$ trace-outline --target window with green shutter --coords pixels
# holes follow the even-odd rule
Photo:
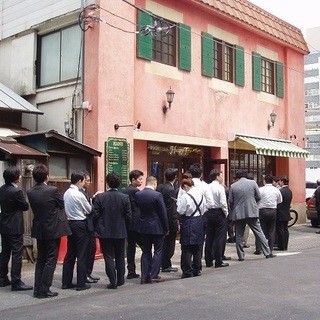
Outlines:
[[[253,90],[260,91],[261,91],[261,55],[255,52],[253,52],[252,55],[252,86]]]
[[[191,27],[181,23],[176,25],[175,23],[144,11],[138,11],[138,30],[140,31],[149,27],[149,33],[141,32],[137,35],[137,57],[158,62],[172,66],[178,66],[179,69],[191,71]],[[162,28],[162,31],[157,31],[157,26]]]
[[[276,62],[276,96],[282,98],[284,97],[284,68],[282,63],[280,62]]]
[[[179,68],[183,70],[190,71],[191,71],[191,27],[181,23],[179,25],[178,23],[179,33]]]
[[[148,60],[152,60],[152,33],[146,34],[139,32],[137,35],[137,56],[144,59]],[[142,11],[138,11],[138,30],[141,31],[141,29],[145,26],[149,25],[150,26],[152,25],[153,19],[151,15],[146,12]]]
[[[206,76],[207,77],[213,77],[213,39],[212,35],[208,34],[209,33],[202,32],[201,42],[202,50],[202,75]]]
[[[245,72],[244,53],[244,48],[240,46],[237,45],[235,48],[235,84],[239,86],[244,86],[245,84]]]

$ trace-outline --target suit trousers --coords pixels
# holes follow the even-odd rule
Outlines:
[[[261,208],[259,211],[259,216],[261,227],[263,231],[265,236],[268,240],[269,247],[272,252],[274,250],[273,249],[275,241],[276,219],[276,209],[270,208]],[[260,249],[260,243],[258,241],[257,245],[259,251]]]
[[[196,245],[181,245],[181,268],[183,277],[190,277],[200,275],[201,269],[201,258],[202,254],[201,253],[202,247],[201,243]]]
[[[74,266],[77,259],[77,287],[81,287],[85,286],[86,277],[87,269],[87,260],[89,241],[89,234],[87,229],[86,220],[69,220],[69,224],[72,234],[68,236],[67,249],[66,255],[64,259],[63,265],[62,276],[62,285],[70,285],[72,282]]]
[[[163,235],[146,234],[142,234],[142,245],[141,268],[141,280],[155,279],[158,277],[160,270],[162,258],[162,252],[164,237]],[[152,255],[152,247],[154,247],[154,255]]]
[[[127,233],[127,264],[128,274],[136,274],[135,256],[136,252],[136,247],[137,243],[141,248],[142,246],[141,234],[137,232],[132,230],[128,230]]]
[[[288,248],[289,233],[288,226],[288,221],[279,221],[279,219],[276,223],[276,228],[278,240],[278,246],[277,244],[278,249],[283,250],[287,250]]]
[[[38,253],[36,265],[35,270],[35,276],[34,289],[37,294],[46,294],[51,286],[57,262],[60,243],[60,238],[56,239],[37,239],[37,249]]]
[[[166,269],[172,267],[171,258],[173,257],[175,250],[175,245],[177,230],[175,229],[170,229],[169,232],[169,234],[164,238],[162,256],[162,265],[161,263],[162,269]]]
[[[11,255],[11,282],[12,286],[16,286],[20,285],[21,279],[22,260],[23,242],[23,235],[1,234],[1,241],[2,250],[0,256],[0,281],[4,281],[8,279],[8,270],[9,272],[8,266]]]
[[[206,231],[205,248],[205,258],[206,266],[210,266],[213,264],[213,260],[215,260],[215,265],[218,266],[223,263],[222,256],[223,258],[226,243],[227,227],[228,222],[226,217],[222,209],[211,209],[206,213],[207,217]],[[215,252],[213,257],[212,252]]]
[[[270,254],[271,252],[269,247],[268,242],[261,228],[261,226],[258,218],[245,218],[247,219],[236,220],[235,222],[236,230],[235,228],[236,234],[236,246],[237,254],[239,259],[244,259],[245,255],[245,253],[243,247],[243,240],[246,224],[248,224],[248,225],[254,234],[256,241],[259,241],[262,250],[264,255],[266,256]]]
[[[124,278],[125,270],[125,238],[118,239],[112,238],[99,238],[102,251],[104,257],[106,273],[109,279],[110,283],[115,285],[119,284],[123,284],[125,282]]]
[[[93,268],[95,258],[96,248],[96,239],[94,235],[94,232],[90,231],[89,232],[89,244],[88,251],[87,268],[87,275],[91,275]]]

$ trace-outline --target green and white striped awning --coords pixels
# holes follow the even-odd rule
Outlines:
[[[276,139],[270,139],[259,137],[235,134],[235,140],[240,140],[245,142],[253,146],[257,154],[269,156],[285,157],[302,158],[307,158],[309,153],[309,152],[292,143],[292,142],[288,140]]]

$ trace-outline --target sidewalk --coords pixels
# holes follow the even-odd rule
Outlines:
[[[278,256],[296,254],[304,250],[315,248],[320,246],[320,235],[316,234],[317,228],[313,228],[308,224],[296,225],[290,228],[289,249],[287,252],[275,252]],[[62,265],[60,264],[57,266],[52,287],[52,291],[57,291],[60,295],[56,299],[64,299],[71,296],[79,296],[86,295],[98,292],[102,293],[107,291],[105,289],[108,283],[108,279],[105,273],[104,259],[100,259],[95,261],[93,274],[100,277],[100,281],[96,284],[92,285],[90,290],[83,291],[69,290],[62,290],[61,285]],[[33,291],[19,292],[12,292],[10,287],[0,288],[0,311],[7,309],[43,303],[51,299],[37,299],[33,298]],[[254,255],[255,246],[253,234],[250,232],[248,242],[249,248],[245,249],[246,254],[244,262],[239,262],[236,252],[235,244],[227,244],[226,251],[226,255],[232,258],[228,263],[231,265],[227,268],[237,268],[238,264],[252,263],[256,260],[265,259],[263,255]],[[161,273],[161,276],[168,281],[175,280],[180,280],[181,275],[180,264],[180,244],[177,242],[175,254],[172,260],[174,266],[179,268],[179,271],[174,273]],[[22,270],[22,280],[29,285],[33,285],[34,277],[34,265],[29,262],[24,262]],[[125,285],[117,290],[130,290],[140,284],[140,279],[126,280]],[[207,274],[217,272],[216,268],[207,268],[203,266],[202,277],[206,277]],[[140,274],[140,258],[141,252],[139,248],[136,255],[137,271]]]

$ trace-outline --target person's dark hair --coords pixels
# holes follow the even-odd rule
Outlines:
[[[175,168],[167,168],[164,173],[165,175],[166,180],[171,182],[175,179],[177,175],[177,171],[179,171]]]
[[[282,181],[284,185],[288,185],[289,183],[289,178],[287,177],[283,177],[279,180]]]
[[[264,178],[264,179],[267,184],[271,184],[273,181],[273,176],[269,174],[266,174]]]
[[[71,184],[76,184],[79,180],[82,181],[85,179],[85,175],[84,171],[80,170],[78,171],[73,171],[71,175]]]
[[[216,169],[212,169],[210,172],[209,177],[209,182],[215,181],[218,176],[221,176],[219,175],[223,172],[221,171]]]
[[[236,178],[239,179],[245,177],[243,178],[247,178],[247,171],[243,169],[240,169],[236,171]]]
[[[194,163],[196,164],[192,164],[189,168],[188,171],[192,176],[194,178],[200,178],[202,173],[202,169],[199,163]]]
[[[117,188],[119,187],[121,183],[121,179],[119,174],[115,172],[110,172],[112,173],[108,173],[106,177],[106,183],[108,184],[109,188]]]
[[[130,171],[129,175],[129,179],[131,183],[134,178],[135,180],[139,178],[141,176],[143,176],[143,172],[141,170],[135,169],[131,171]]]
[[[181,187],[183,190],[185,185],[186,185],[190,187],[195,185],[194,184],[194,183],[192,179],[186,178],[187,179],[182,179],[181,183]]]
[[[11,166],[6,169],[5,169],[3,173],[3,177],[5,181],[6,184],[9,184],[14,182],[18,180],[21,174],[20,169],[18,167],[14,166]]]
[[[46,179],[49,174],[49,171],[47,167],[43,164],[39,164],[35,166],[32,173],[34,180],[38,183],[43,183]]]
[[[182,179],[192,179],[192,175],[187,171],[186,172],[182,174]]]
[[[254,180],[254,177],[253,172],[252,174],[251,172],[247,174],[247,179],[252,180]]]

